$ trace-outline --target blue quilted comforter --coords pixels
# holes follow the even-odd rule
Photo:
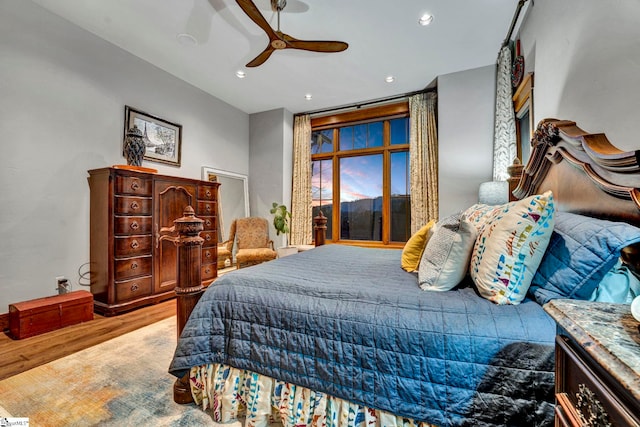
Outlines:
[[[478,296],[472,286],[462,285],[452,291],[439,293],[423,291],[418,287],[416,275],[400,269],[400,250],[362,248],[337,245],[327,245],[292,256],[226,274],[208,288],[193,312],[180,338],[169,372],[181,377],[190,367],[210,363],[221,363],[248,370],[402,416],[443,426],[479,426],[502,425],[525,426],[551,425],[553,420],[554,354],[555,324],[535,301],[527,300],[516,306],[498,306]]]

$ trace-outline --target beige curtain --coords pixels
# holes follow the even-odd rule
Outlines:
[[[494,144],[493,177],[493,181],[506,181],[509,177],[507,170],[517,156],[517,147],[515,121],[515,114],[513,109],[511,75],[511,51],[509,47],[505,45],[500,51],[497,65],[496,88],[496,96],[494,130]]]
[[[292,215],[290,241],[290,245],[311,244],[313,239],[312,212],[311,177],[311,153],[310,149],[311,137],[311,123],[309,115],[295,116],[294,123],[294,129],[293,154],[294,162],[293,169],[292,202],[291,211]]]
[[[410,177],[411,199],[411,234],[415,233],[431,219],[437,220],[439,207],[438,202],[439,198],[438,191],[438,149],[436,115],[436,107],[437,95],[432,92],[411,96],[409,100],[410,116]]]

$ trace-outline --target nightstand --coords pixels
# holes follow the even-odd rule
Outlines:
[[[640,426],[640,333],[637,322],[631,315],[629,305],[602,303],[573,300],[551,300],[544,308],[557,323],[558,329],[556,340],[556,426]]]

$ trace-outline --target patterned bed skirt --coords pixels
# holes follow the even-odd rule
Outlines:
[[[304,426],[323,427],[436,427],[430,424],[418,422],[327,395],[249,371],[218,364],[209,364],[191,368],[190,375],[191,391],[195,402],[205,410],[211,411],[214,422],[225,423],[245,419],[244,427],[266,427],[275,422],[280,423],[285,427],[300,427]]]

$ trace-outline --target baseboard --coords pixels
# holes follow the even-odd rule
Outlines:
[[[7,313],[1,313],[0,316],[0,331],[4,331],[9,329],[9,314]]]

